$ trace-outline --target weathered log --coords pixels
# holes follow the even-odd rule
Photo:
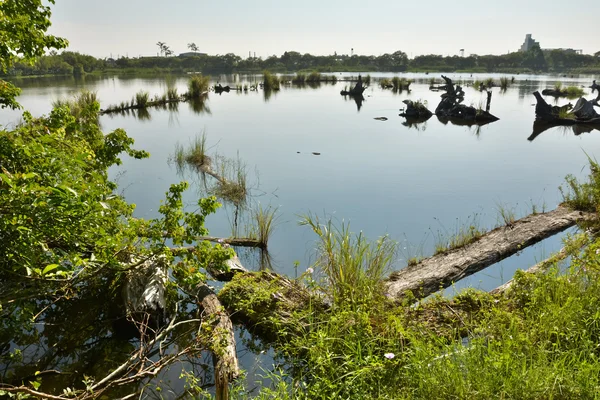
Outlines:
[[[221,400],[225,400],[229,398],[229,383],[239,377],[240,373],[236,350],[234,331],[232,322],[217,296],[204,283],[198,286],[198,303],[199,309],[203,314],[203,319],[207,318],[213,322],[213,330],[214,334],[213,341],[211,348],[213,356],[216,392],[216,399]]]
[[[423,298],[458,281],[506,258],[544,239],[575,225],[577,221],[588,218],[587,214],[570,210],[561,206],[551,212],[527,216],[508,225],[497,228],[489,232],[474,242],[465,246],[436,255],[392,274],[386,282],[387,294],[392,300],[401,300],[409,290],[417,298]]]
[[[300,321],[291,316],[301,311],[312,310],[324,310],[328,308],[323,299],[311,293],[302,283],[268,271],[237,274],[231,282],[227,283],[219,293],[218,297],[222,303],[231,314],[234,320],[243,324],[253,333],[257,335],[266,343],[285,340],[301,333],[305,330],[309,322]]]
[[[406,104],[406,109],[399,115],[408,119],[412,119],[425,120],[429,119],[433,114],[423,103],[419,102],[414,102],[410,100],[404,100],[403,103]]]

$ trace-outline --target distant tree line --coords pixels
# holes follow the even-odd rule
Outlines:
[[[172,56],[174,52],[163,43],[159,42],[161,56],[142,57],[136,58],[122,57],[115,59],[100,59],[75,52],[65,51],[59,54],[53,53],[39,58],[33,65],[17,62],[6,75],[80,74],[126,70],[168,70],[174,72],[201,72],[207,74],[242,72],[258,72],[264,70],[275,72],[293,72],[305,70],[317,70],[323,72],[348,71],[381,71],[392,72],[415,71],[431,71],[450,72],[454,71],[475,72],[559,72],[600,73],[600,52],[590,55],[578,54],[572,51],[556,50],[541,50],[538,45],[526,52],[517,52],[501,55],[471,55],[467,57],[434,55],[423,55],[410,59],[404,51],[398,51],[377,56],[357,55],[337,55],[317,56],[289,50],[280,56],[273,55],[264,59],[255,57],[243,58],[232,53],[222,55],[186,54],[186,56]],[[187,47],[195,53],[199,48],[191,42]]]

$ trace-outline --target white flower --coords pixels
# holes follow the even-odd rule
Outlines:
[[[386,353],[385,352],[384,357],[391,360],[392,359],[396,356],[395,355],[394,353]]]
[[[308,274],[312,274],[314,271],[314,269],[310,267],[309,268],[308,267],[306,271]]]

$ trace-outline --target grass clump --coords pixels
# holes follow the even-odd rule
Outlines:
[[[307,76],[306,81],[308,83],[317,83],[321,81],[321,75],[319,72],[315,71],[313,71]]]
[[[366,298],[372,298],[382,294],[382,280],[395,257],[398,245],[385,236],[372,243],[368,241],[362,233],[356,234],[351,233],[349,224],[342,223],[340,227],[335,226],[330,219],[323,223],[317,216],[307,215],[300,221],[301,225],[309,226],[317,235],[319,239],[318,250],[318,259],[315,265],[316,269],[323,272],[328,284],[327,288],[333,302],[347,302],[358,304]]]
[[[306,74],[302,73],[297,73],[295,77],[292,79],[292,83],[297,84],[304,84],[306,81]]]
[[[139,91],[139,92],[135,94],[135,105],[139,108],[143,108],[147,106],[149,102],[149,93],[145,91]]]
[[[468,217],[464,224],[457,220],[456,226],[453,231],[450,232],[445,229],[439,231],[434,235],[436,239],[435,244],[435,254],[445,253],[446,252],[458,248],[463,247],[475,241],[484,235],[487,232],[481,228],[478,214],[473,215]]]
[[[580,182],[572,175],[566,176],[566,185],[559,188],[565,204],[569,207],[576,210],[588,212],[595,212],[599,210],[600,200],[600,166],[597,161],[588,157],[590,174],[588,176],[588,180],[584,182]]]
[[[387,78],[384,78],[379,81],[379,83],[380,87],[384,89],[393,87],[392,81],[391,80]]]
[[[210,78],[211,77],[207,76],[196,74],[198,75],[193,75],[190,79],[188,83],[188,96],[192,98],[198,98],[208,91]]]
[[[76,94],[69,99],[58,99],[52,103],[53,108],[67,106],[70,110],[71,115],[79,120],[89,122],[98,125],[99,123],[99,115],[100,107],[96,91],[83,90]]]
[[[500,80],[500,86],[501,90],[508,90],[506,89],[510,86],[510,82],[508,78],[506,77],[501,77]]]
[[[512,226],[516,220],[516,214],[514,208],[510,208],[502,204],[497,203],[497,208],[499,220],[499,224],[507,226]]]
[[[280,84],[279,80],[276,75],[275,75],[268,71],[264,71],[263,74],[263,85],[265,90],[279,90],[280,88]]]
[[[562,82],[559,81],[554,84],[554,90],[558,92],[562,91]]]
[[[585,93],[583,89],[579,87],[573,86],[569,86],[565,89],[566,95],[566,97],[570,99],[580,98],[580,97],[584,96]]]
[[[264,207],[260,204],[251,210],[251,219],[253,220],[254,224],[251,229],[248,237],[258,240],[264,248],[267,248],[269,239],[271,237],[276,225],[278,208],[272,207],[262,208]]]

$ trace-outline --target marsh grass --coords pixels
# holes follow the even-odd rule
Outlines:
[[[501,226],[512,226],[517,219],[516,214],[514,207],[510,207],[501,203],[497,202],[496,207],[498,214],[498,224]]]
[[[473,83],[473,88],[474,88],[479,91],[481,91],[482,86],[483,82],[479,80],[475,80]]]
[[[573,86],[569,86],[563,91],[566,93],[566,97],[569,99],[574,99],[579,98],[585,95],[585,93],[583,89],[579,87]]]
[[[248,200],[249,190],[247,179],[248,173],[246,164],[239,158],[239,154],[236,158],[230,158],[218,155],[214,157],[213,171],[216,175],[217,180],[216,184],[209,189],[209,193],[221,199],[229,202],[236,206],[244,206]]]
[[[368,76],[367,74],[363,80],[364,85],[369,86],[371,83],[371,77],[369,73]],[[337,77],[334,76],[334,77],[336,80],[337,82]]]
[[[384,78],[379,81],[379,83],[380,87],[384,89],[393,87],[392,81],[391,80],[387,78]]]
[[[575,115],[569,110],[566,108],[560,108],[558,112],[558,117],[562,119],[575,119]]]
[[[477,213],[468,217],[466,221],[462,221],[457,218],[454,228],[451,231],[447,230],[442,224],[442,229],[438,229],[438,231],[434,233],[435,243],[435,254],[445,253],[445,252],[465,246],[477,240],[487,232],[481,228],[480,217]]]
[[[349,224],[342,222],[338,227],[329,219],[323,223],[316,215],[310,214],[301,218],[300,225],[309,226],[318,237],[316,269],[324,274],[327,282],[327,291],[334,304],[349,303],[357,305],[367,299],[382,296],[382,279],[396,257],[397,245],[386,236],[380,238],[374,242],[370,242],[362,233],[355,234],[351,232]]]
[[[508,78],[506,77],[501,77],[500,80],[500,86],[501,90],[507,90],[510,85],[510,82]]]
[[[187,96],[191,98],[200,98],[204,93],[208,92],[209,88],[210,77],[198,74],[197,75],[193,75],[190,79],[188,83],[188,91]]]
[[[279,217],[278,212],[278,208],[270,206],[265,209],[262,204],[258,204],[256,207],[251,209],[250,212],[251,219],[253,224],[249,230],[248,237],[258,240],[264,248],[267,248],[269,240],[276,226]]]
[[[495,82],[494,82],[493,78],[488,78],[484,83],[485,87],[489,89],[489,88],[493,88],[495,86]]]
[[[562,91],[562,86],[563,86],[562,82],[559,81],[554,84],[554,90],[559,92]]]
[[[58,99],[52,102],[52,107],[54,108],[64,106],[69,107],[71,115],[78,119],[84,119],[97,125],[99,125],[99,103],[96,91],[83,90],[68,99]]]
[[[322,79],[321,75],[319,72],[315,71],[312,71],[306,78],[306,82],[309,83],[317,83],[321,81]]]
[[[292,83],[297,84],[304,84],[306,81],[306,74],[302,73],[297,73],[295,77],[292,79]]]
[[[263,83],[265,91],[272,90],[279,90],[280,88],[280,82],[276,75],[275,75],[268,71],[264,71],[263,74]]]
[[[567,175],[565,185],[559,188],[565,204],[569,207],[576,210],[590,212],[595,212],[599,210],[600,200],[600,166],[596,160],[588,156],[589,168],[590,172],[586,181],[580,182],[577,178],[572,175]]]

